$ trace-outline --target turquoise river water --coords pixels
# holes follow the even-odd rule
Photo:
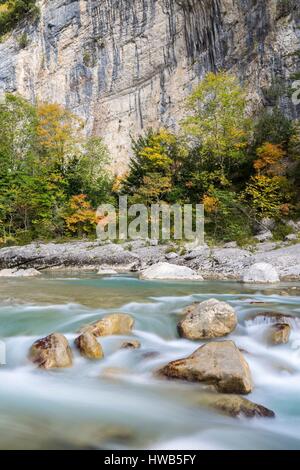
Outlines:
[[[272,449],[300,449],[300,284],[282,284],[276,287],[248,286],[232,282],[175,282],[141,281],[131,275],[99,276],[93,273],[65,273],[53,272],[34,279],[1,279],[0,292],[0,338],[6,349],[6,365],[0,366],[0,449]],[[202,389],[200,385],[160,380],[153,374],[157,369],[171,360],[184,357],[194,351],[201,343],[178,339],[176,327],[183,306],[212,297],[229,302],[237,311],[239,322],[238,327],[230,337],[242,349],[251,369],[255,388],[248,398],[273,410],[277,414],[274,419],[231,418],[206,408],[199,399]],[[100,341],[106,357],[101,361],[91,362],[83,358],[74,350],[74,365],[70,369],[46,371],[36,369],[27,359],[28,349],[36,339],[55,331],[64,333],[72,345],[77,330],[83,324],[91,322],[110,312],[130,313],[135,319],[134,337],[140,340],[142,347],[137,350],[119,350],[126,336],[103,337]],[[266,322],[251,319],[252,314],[270,310],[294,315],[295,319],[289,344],[280,346],[269,346],[265,340]]]

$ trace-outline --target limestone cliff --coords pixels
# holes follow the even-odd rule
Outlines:
[[[300,9],[299,0],[39,0],[40,18],[32,24],[25,19],[13,33],[0,44],[0,90],[16,91],[28,98],[60,102],[86,119],[88,132],[93,132],[104,137],[112,153],[116,170],[121,172],[130,154],[130,135],[136,135],[149,126],[156,127],[160,124],[174,128],[183,114],[183,100],[197,81],[208,71],[223,68],[233,70],[249,87],[249,99],[253,106],[260,102],[268,103],[270,96],[266,91],[272,82],[277,84],[288,83],[292,74],[299,70],[300,28]],[[300,115],[300,110],[293,107],[288,95],[284,93],[280,105],[291,115]],[[26,45],[21,48],[20,37],[23,33],[27,38]]]

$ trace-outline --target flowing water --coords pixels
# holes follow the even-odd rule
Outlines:
[[[6,346],[6,365],[0,366],[0,448],[5,449],[191,449],[300,449],[300,284],[291,284],[274,287],[246,286],[230,282],[207,282],[197,283],[141,281],[134,277],[121,275],[101,277],[93,273],[63,274],[56,272],[34,279],[2,279],[0,289],[0,337]],[[182,308],[193,302],[207,299],[212,297],[229,302],[237,311],[239,323],[235,332],[230,336],[243,351],[252,371],[255,388],[248,398],[275,411],[276,419],[262,419],[230,418],[205,407],[201,402],[202,386],[156,379],[154,372],[168,361],[186,356],[195,350],[201,342],[192,342],[177,338],[176,327]],[[74,366],[70,369],[46,371],[35,368],[27,359],[28,349],[36,339],[55,331],[64,333],[72,344],[79,326],[93,321],[110,312],[130,313],[135,319],[134,336],[143,344],[139,350],[120,350],[121,343],[130,337],[118,336],[100,338],[105,355],[104,360],[93,362],[87,361],[74,350]],[[253,313],[270,310],[294,315],[292,334],[288,345],[269,347],[264,336],[268,325],[261,320],[250,320]],[[284,295],[281,290],[288,290],[290,295]]]

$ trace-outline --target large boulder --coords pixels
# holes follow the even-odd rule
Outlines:
[[[244,271],[243,278],[243,283],[277,283],[280,281],[279,276],[276,269],[272,265],[268,263],[260,262],[262,263],[256,263],[251,266]]]
[[[211,299],[200,303],[196,303],[188,307],[184,310],[185,318],[178,323],[178,331],[180,336],[188,339],[195,340],[215,338],[221,337],[227,335],[233,331],[237,324],[237,318],[234,310],[228,303],[219,301],[215,299]]]
[[[199,403],[215,409],[219,411],[224,414],[234,417],[243,416],[248,418],[261,417],[275,417],[275,413],[271,410],[261,405],[255,403],[245,398],[238,395],[231,395],[211,393],[212,394],[203,394],[200,399]]]
[[[291,327],[289,324],[285,323],[276,323],[270,327],[269,333],[268,338],[269,336],[269,342],[274,345],[286,344],[289,340],[291,332]]]
[[[170,362],[159,371],[159,375],[171,378],[196,382],[201,382],[212,385],[220,392],[227,393],[247,394],[251,392],[253,388],[251,374],[248,364],[234,342],[230,341],[224,341],[222,342],[211,342],[200,347],[191,355],[186,358]]]
[[[10,269],[6,269],[0,270],[0,277],[33,277],[41,275],[41,273],[37,270],[33,268],[24,269],[20,269],[12,268]]]
[[[98,342],[96,338],[93,334],[87,332],[82,334],[75,340],[75,344],[79,350],[81,355],[86,358],[89,359],[101,359],[103,356],[103,351],[101,346]]]
[[[134,325],[134,320],[131,316],[127,314],[116,313],[107,315],[101,319],[96,321],[92,324],[86,325],[82,328],[81,327],[80,333],[90,333],[96,337],[112,335],[127,335],[131,333]]]
[[[185,266],[180,266],[165,262],[160,262],[147,268],[141,272],[140,277],[141,279],[152,280],[150,279],[171,280],[203,280],[202,276],[198,275],[197,272],[190,268]]]
[[[63,368],[72,366],[72,352],[66,337],[59,333],[54,333],[46,337],[38,340],[32,345],[30,350],[29,355],[30,360],[36,364],[41,368],[45,369],[56,368]]]

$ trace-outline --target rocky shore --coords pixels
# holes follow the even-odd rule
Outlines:
[[[109,243],[103,244],[97,241],[80,241],[64,243],[34,243],[24,246],[7,247],[0,249],[0,277],[31,276],[37,275],[42,271],[50,269],[87,269],[96,270],[100,274],[112,274],[116,272],[138,272],[143,279],[205,280],[235,280],[250,283],[275,283],[279,281],[292,281],[300,279],[300,244],[295,241],[278,242],[266,241],[247,248],[238,248],[234,242],[220,247],[210,247],[206,245],[190,248],[186,248],[173,245],[162,245],[152,241],[139,240],[120,244]]]

